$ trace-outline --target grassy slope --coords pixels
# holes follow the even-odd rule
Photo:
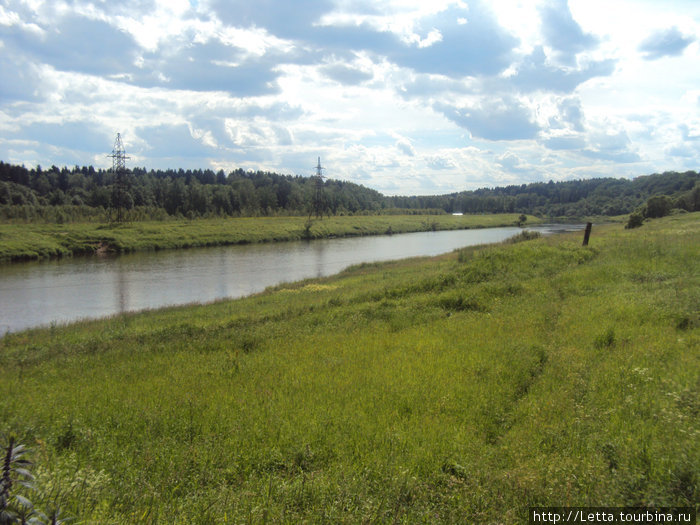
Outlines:
[[[498,215],[440,216],[401,215],[365,216],[337,216],[314,221],[307,235],[305,229],[307,217],[277,217],[210,219],[199,219],[191,221],[156,221],[106,225],[91,223],[48,224],[0,224],[0,261],[39,259],[83,253],[92,253],[101,246],[120,252],[288,240],[297,240],[306,237],[316,238],[334,236],[384,234],[388,232],[399,233],[437,229],[477,228],[514,225],[518,218],[519,214],[502,214]],[[528,223],[537,223],[538,219],[529,216]]]
[[[283,286],[251,298],[198,307],[183,307],[10,335],[0,340],[0,431],[12,431],[36,450],[38,496],[60,490],[66,510],[91,523],[212,523],[324,521],[354,523],[365,521],[525,523],[529,505],[687,505],[700,499],[700,215],[690,214],[653,221],[629,232],[617,225],[595,228],[589,248],[580,247],[580,235],[553,237],[504,246],[468,249],[444,257],[358,266],[334,278]]]

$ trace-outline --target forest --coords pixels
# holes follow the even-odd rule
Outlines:
[[[222,170],[156,170],[136,167],[123,174],[120,185],[113,171],[90,166],[29,168],[0,161],[0,220],[61,222],[79,220],[101,220],[112,216],[117,201],[129,220],[236,216],[267,216],[304,215],[321,210],[323,214],[338,215],[377,213],[523,213],[546,217],[616,216],[631,213],[643,206],[652,197],[667,196],[671,207],[693,211],[700,210],[700,174],[694,171],[661,173],[633,178],[598,178],[557,182],[553,181],[474,190],[435,196],[384,196],[380,192],[355,183],[331,179],[324,180],[318,192],[318,178],[238,169],[226,173]]]
[[[655,196],[667,196],[672,199],[673,207],[693,211],[700,210],[700,174],[692,170],[683,173],[667,172],[629,179],[621,178],[602,178],[516,185],[467,191],[435,197],[391,197],[392,205],[401,208],[413,208],[436,207],[448,212],[477,213],[525,213],[545,217],[582,217],[598,215],[615,216],[630,213],[645,205],[648,199]]]

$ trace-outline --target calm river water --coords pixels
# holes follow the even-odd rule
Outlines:
[[[519,233],[519,227],[411,233],[407,234],[246,245],[129,254],[111,257],[82,257],[40,262],[0,265],[0,334],[37,326],[112,315],[118,313],[188,303],[203,303],[222,298],[235,298],[252,294],[279,283],[332,275],[353,264],[440,254],[465,246],[498,242]],[[580,228],[579,226],[548,225],[528,227],[546,234]]]

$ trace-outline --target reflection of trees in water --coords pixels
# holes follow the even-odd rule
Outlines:
[[[511,227],[479,230],[459,230],[439,232],[424,232],[402,235],[345,238],[286,243],[275,243],[133,254],[87,259],[76,258],[22,266],[21,278],[16,279],[6,270],[0,277],[0,334],[7,330],[13,330],[49,323],[53,318],[65,321],[118,314],[134,310],[195,302],[207,302],[226,297],[239,297],[263,291],[266,287],[334,274],[351,265],[382,260],[434,255],[470,245],[498,242],[519,232],[520,228]],[[555,231],[581,229],[582,225],[551,227],[532,226],[527,229]]]
[[[116,277],[115,281],[116,287],[116,291],[115,295],[117,300],[116,304],[118,312],[121,313],[128,311],[129,302],[128,285],[128,280],[127,273],[124,269],[123,264],[116,260]]]
[[[315,267],[315,277],[319,278],[325,276],[326,258],[326,242],[320,241],[310,241],[315,255],[314,259]]]

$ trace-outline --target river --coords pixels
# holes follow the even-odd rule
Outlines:
[[[472,230],[460,230],[261,244],[138,253],[104,257],[79,257],[39,262],[0,265],[0,334],[53,323],[65,323],[84,318],[98,318],[124,312],[190,303],[207,303],[218,299],[243,297],[280,283],[333,275],[353,264],[441,254],[466,246],[499,242],[520,232],[520,228],[507,227]],[[546,234],[582,228],[576,225],[544,225],[527,228]]]

